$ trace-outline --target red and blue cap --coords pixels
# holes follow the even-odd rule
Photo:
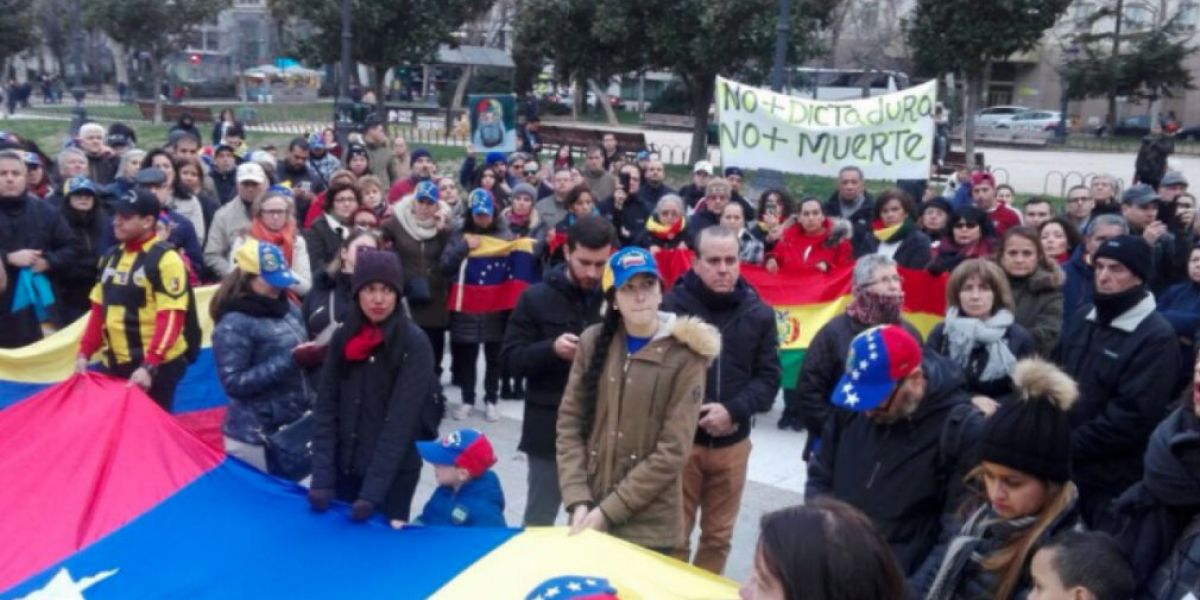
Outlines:
[[[610,258],[602,278],[602,288],[606,291],[612,288],[619,288],[636,275],[644,273],[653,275],[661,280],[656,262],[652,254],[644,248],[633,246],[628,246],[613,254]]]
[[[435,465],[450,465],[465,469],[474,477],[482,475],[497,462],[492,445],[486,436],[478,430],[464,428],[449,433],[436,440],[416,442],[418,452],[425,461]]]
[[[890,397],[899,382],[917,369],[921,365],[922,351],[920,345],[906,330],[896,325],[883,325],[863,331],[852,340],[844,374],[838,382],[830,401],[837,407],[858,412],[876,409]]]
[[[618,600],[618,592],[606,578],[575,575],[566,575],[549,579],[539,585],[526,596],[525,600]]]

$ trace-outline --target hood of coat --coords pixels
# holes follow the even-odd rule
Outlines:
[[[924,352],[921,363],[923,373],[927,382],[925,395],[913,416],[913,420],[919,420],[929,414],[942,410],[949,404],[957,404],[960,400],[960,394],[965,395],[966,380],[960,367],[946,358],[931,352]]]
[[[716,328],[698,318],[689,316],[677,317],[671,313],[659,312],[660,326],[655,338],[670,336],[674,338],[710,363],[720,354],[721,340],[720,335]]]
[[[1031,275],[1028,282],[1029,290],[1034,293],[1040,293],[1060,289],[1065,281],[1065,274],[1058,264],[1054,264],[1052,270],[1039,266],[1032,276]]]

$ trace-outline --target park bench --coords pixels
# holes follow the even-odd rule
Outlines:
[[[162,106],[162,116],[165,122],[175,122],[183,115],[190,114],[194,122],[201,123],[215,122],[215,115],[211,106],[181,105],[165,103]],[[136,103],[144,119],[152,121],[154,117],[155,102],[138,100]]]
[[[645,113],[641,120],[642,125],[649,128],[666,129],[690,131],[694,128],[695,120],[691,115],[678,115],[654,113]]]
[[[966,153],[960,150],[948,150],[942,165],[938,167],[931,178],[935,181],[944,181],[962,167],[969,167],[974,166],[968,164]],[[975,154],[975,165],[985,165],[984,154],[977,151]]]
[[[543,147],[556,149],[563,146],[570,147],[572,151],[581,150],[593,145],[599,145],[604,134],[612,133],[615,137],[618,147],[627,152],[635,152],[648,148],[644,133],[639,132],[593,129],[573,126],[553,124],[542,122],[539,132]]]

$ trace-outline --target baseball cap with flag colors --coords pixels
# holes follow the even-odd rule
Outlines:
[[[634,276],[640,273],[645,273],[653,275],[661,280],[656,262],[652,254],[644,248],[632,246],[622,249],[611,256],[602,275],[602,289],[607,290],[621,287]]]
[[[236,265],[242,272],[259,276],[268,284],[277,289],[285,290],[295,284],[298,280],[294,272],[290,269],[282,252],[278,246],[249,237],[238,249],[233,257]]]
[[[890,397],[897,384],[921,365],[922,352],[919,343],[902,327],[894,325],[882,325],[863,331],[852,340],[847,360],[845,373],[838,382],[831,399],[833,405],[849,410],[860,412],[876,409]]]
[[[474,477],[480,477],[497,462],[490,440],[481,432],[474,429],[459,429],[434,440],[417,442],[417,449],[423,459],[433,465],[451,465],[465,469]]]

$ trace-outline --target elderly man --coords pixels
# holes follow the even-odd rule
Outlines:
[[[688,221],[687,227],[691,230],[691,235],[696,235],[702,230],[708,227],[719,225],[722,213],[726,205],[730,203],[733,190],[731,184],[721,176],[710,180],[705,187],[705,195]]]
[[[1170,404],[1176,397],[1179,369],[1175,358],[1179,351],[1174,329],[1156,309],[1155,299],[1146,286],[1154,271],[1151,248],[1144,238],[1121,234],[1102,243],[1094,252],[1095,292],[1091,306],[1075,314],[1067,323],[1054,357],[1080,385],[1080,400],[1071,408],[1073,480],[1079,489],[1081,514],[1092,527],[1106,510],[1110,501],[1142,477],[1144,456],[1151,432],[1168,412]]]
[[[1092,215],[1121,213],[1117,195],[1117,186],[1115,178],[1108,174],[1101,174],[1093,177],[1090,183],[1090,194],[1093,204]]]
[[[700,421],[683,479],[685,534],[689,537],[699,512],[700,540],[694,558],[686,545],[677,550],[677,556],[718,575],[723,573],[744,488],[751,445],[749,438],[753,414],[769,410],[779,389],[781,372],[774,312],[740,276],[738,232],[719,225],[700,230],[696,239],[697,253],[691,268],[663,299],[663,310],[699,317],[720,330],[722,341],[720,358],[709,367]]]
[[[1063,266],[1065,277],[1063,289],[1064,297],[1064,328],[1079,310],[1092,302],[1094,287],[1093,256],[1100,245],[1113,238],[1130,233],[1129,223],[1122,217],[1114,214],[1101,214],[1092,219],[1084,232],[1085,241]]]
[[[96,123],[86,123],[80,126],[78,144],[86,155],[88,162],[88,174],[90,179],[97,184],[106,185],[112,182],[115,177],[119,167],[119,157],[109,148],[105,144],[106,133],[104,127]]]
[[[219,277],[225,277],[232,269],[231,259],[234,241],[251,225],[251,208],[254,202],[266,192],[268,178],[262,167],[256,163],[248,162],[237,166],[237,194],[236,199],[227,203],[218,210],[213,218],[204,251],[204,264]]]
[[[845,219],[852,225],[853,234],[854,255],[857,257],[873,253],[875,249],[870,239],[874,208],[874,200],[865,188],[865,180],[862,170],[856,166],[845,166],[839,170],[837,189],[824,204],[825,216]]]

